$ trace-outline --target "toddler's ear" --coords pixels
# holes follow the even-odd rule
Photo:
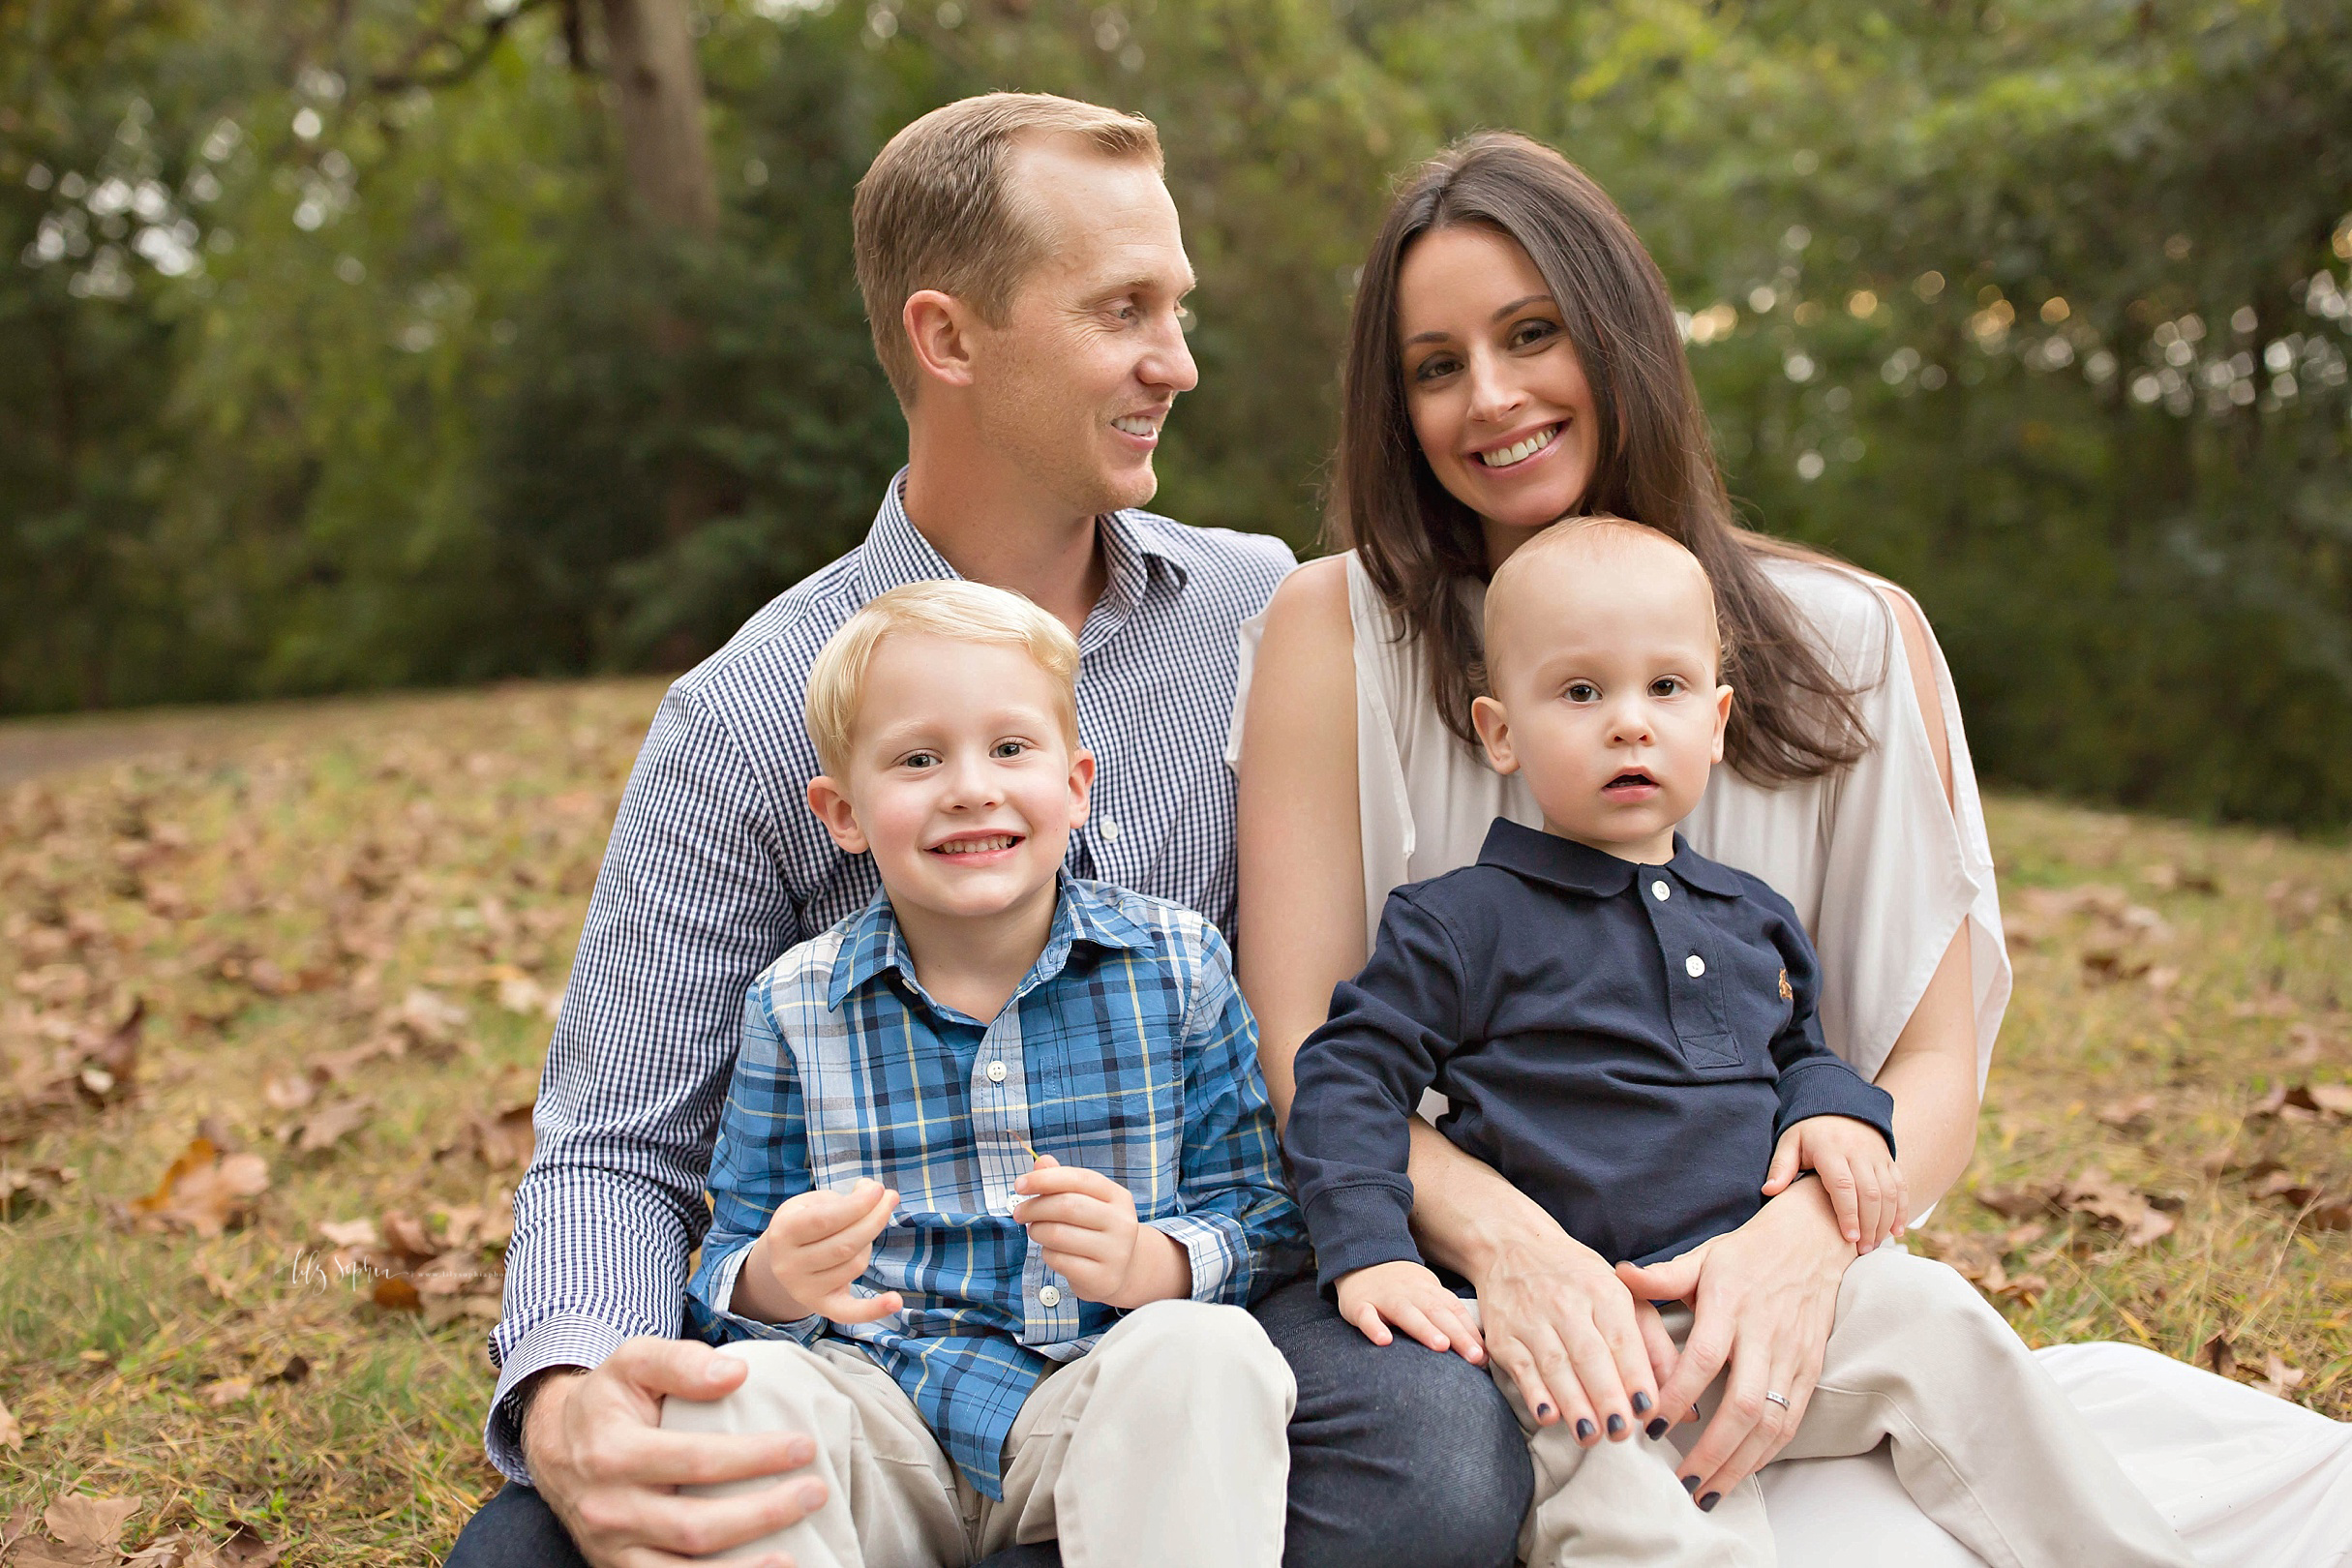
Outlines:
[[[829,776],[821,774],[809,780],[805,797],[808,806],[823,824],[835,843],[844,853],[853,855],[864,853],[870,848],[865,835],[856,819],[851,801],[843,787]]]
[[[1511,741],[1507,709],[1493,698],[1482,695],[1474,699],[1472,709],[1473,725],[1480,737],[1491,764],[1497,774],[1509,775],[1517,770],[1516,753]]]
[[[1724,761],[1728,724],[1734,699],[1734,688],[1727,684],[1718,685],[1715,696],[1716,711],[1711,761],[1719,766]]]

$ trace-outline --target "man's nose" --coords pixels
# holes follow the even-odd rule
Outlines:
[[[1171,310],[1161,330],[1158,333],[1137,371],[1138,378],[1147,386],[1174,393],[1190,391],[1197,385],[1198,373],[1182,327],[1180,313]]]

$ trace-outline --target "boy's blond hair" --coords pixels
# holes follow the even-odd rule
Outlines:
[[[1710,575],[1693,552],[1662,530],[1607,513],[1564,519],[1543,528],[1510,555],[1490,580],[1483,610],[1481,677],[1490,691],[1494,662],[1493,647],[1498,606],[1507,603],[1517,589],[1518,579],[1531,572],[1536,561],[1566,552],[1582,551],[1590,554],[1658,548],[1688,563],[1705,588],[1710,606],[1709,628],[1716,645],[1718,675],[1728,668],[1732,650]]]
[[[990,323],[999,323],[1021,280],[1040,256],[1035,222],[1007,185],[1010,155],[1026,138],[1070,136],[1103,157],[1146,161],[1156,171],[1164,167],[1156,127],[1142,116],[1052,95],[999,92],[969,98],[937,108],[898,131],[856,186],[852,216],[856,270],[877,355],[903,407],[912,406],[918,383],[918,363],[903,324],[903,304],[917,290],[937,289],[966,302]]]
[[[1018,647],[1054,681],[1056,716],[1071,748],[1079,744],[1074,684],[1080,656],[1076,641],[1063,622],[1016,592],[966,580],[922,582],[892,589],[869,601],[831,635],[813,662],[806,684],[803,715],[826,776],[845,780],[856,722],[862,703],[866,675],[876,648],[893,633],[925,633],[962,642]]]

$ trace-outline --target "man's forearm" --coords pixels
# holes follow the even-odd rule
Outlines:
[[[1558,1233],[1560,1227],[1545,1210],[1474,1156],[1465,1153],[1417,1115],[1411,1119],[1409,1172],[1414,1187],[1413,1234],[1427,1259],[1476,1282],[1504,1251],[1523,1239]]]

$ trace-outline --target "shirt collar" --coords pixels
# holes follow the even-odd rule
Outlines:
[[[904,467],[891,478],[860,554],[859,567],[865,600],[913,583],[957,579],[960,575],[916,527],[904,507],[904,492],[908,471]],[[1149,514],[1123,509],[1099,517],[1107,576],[1106,597],[1123,611],[1143,600],[1153,569],[1165,570],[1178,591],[1187,584],[1191,560],[1181,539],[1164,527],[1153,528],[1147,521]]]
[[[1013,1001],[1059,976],[1074,945],[1082,942],[1101,950],[1131,950],[1152,947],[1152,936],[1093,887],[1059,871],[1055,912],[1044,950],[1013,993]],[[837,1010],[850,994],[894,969],[920,993],[920,986],[887,890],[880,892],[847,926],[829,980],[828,1010]]]
[[[1526,879],[1595,897],[1614,897],[1630,886],[1638,865],[1583,844],[1498,817],[1489,831],[1478,863],[1499,867]],[[1667,868],[1681,882],[1700,890],[1724,897],[1739,896],[1743,888],[1731,871],[1692,850],[1677,831],[1674,839],[1674,854]]]

